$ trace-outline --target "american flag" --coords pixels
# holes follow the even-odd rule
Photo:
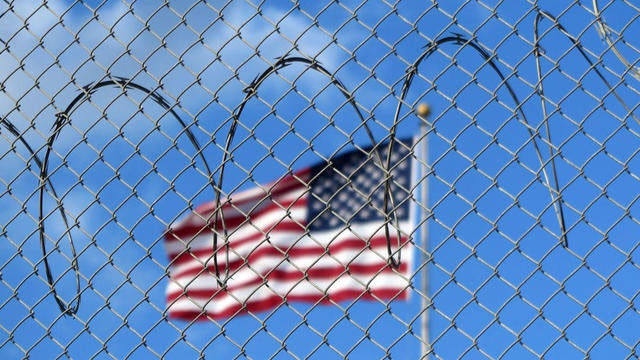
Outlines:
[[[410,276],[412,260],[410,237],[414,228],[411,213],[412,141],[395,140],[391,154],[392,195],[395,214],[389,224],[392,249],[400,253],[402,261],[397,269],[390,265],[385,232],[384,196],[385,192],[385,173],[380,163],[386,164],[388,144],[381,144],[375,148],[356,149],[305,169],[287,175],[276,181],[235,194],[221,202],[228,245],[218,244],[217,260],[220,275],[228,271],[229,276],[224,287],[220,287],[216,279],[213,257],[213,231],[223,235],[221,220],[215,230],[212,226],[216,205],[212,202],[201,205],[185,218],[169,228],[164,240],[170,260],[169,272],[170,278],[166,292],[169,317],[187,320],[222,319],[242,313],[265,311],[292,301],[327,303],[358,299],[381,300],[406,299],[411,282]]]

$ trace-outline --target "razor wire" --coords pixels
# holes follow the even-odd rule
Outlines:
[[[41,357],[357,358],[507,358],[638,357],[638,292],[638,181],[638,50],[633,35],[640,25],[638,5],[629,0],[556,3],[543,1],[363,2],[274,3],[231,0],[153,3],[92,1],[6,2],[0,5],[0,160],[2,165],[0,291],[0,353],[7,358]],[[331,214],[348,229],[380,191],[384,204],[372,208],[383,218],[384,252],[378,254],[394,270],[404,263],[411,268],[407,301],[377,298],[301,303],[284,300],[272,309],[195,322],[168,318],[165,289],[172,261],[168,260],[162,240],[171,226],[206,202],[217,204],[201,232],[211,232],[211,257],[204,262],[224,290],[234,276],[230,269],[230,232],[222,210],[226,205],[245,215],[248,226],[260,229],[244,209],[231,201],[240,192],[254,187],[273,197],[268,182],[318,162],[330,169],[335,156],[370,146],[372,159],[385,175],[352,214],[336,211],[326,199],[321,214]],[[406,136],[416,136],[412,151],[415,180],[408,190],[416,225],[408,235],[413,254],[401,257],[400,205],[391,189],[405,188],[393,175],[392,146]],[[430,104],[431,115],[416,113],[420,103]],[[337,263],[343,262],[327,248],[324,254]],[[258,274],[246,257],[244,265]],[[292,265],[306,276],[308,269]]]

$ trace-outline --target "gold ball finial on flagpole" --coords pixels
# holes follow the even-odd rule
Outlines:
[[[417,115],[423,118],[425,118],[429,116],[431,112],[431,110],[430,106],[426,103],[423,102],[417,105],[416,111]]]

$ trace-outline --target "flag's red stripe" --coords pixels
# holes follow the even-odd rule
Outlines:
[[[211,312],[192,310],[169,310],[169,318],[178,319],[190,321],[195,320],[207,320],[209,319],[220,320],[229,318],[235,315],[244,314],[251,312],[260,312],[272,309],[284,303],[285,301],[290,302],[294,301],[299,302],[326,304],[356,299],[373,300],[383,299],[386,300],[398,300],[407,299],[408,295],[407,289],[387,288],[374,288],[367,291],[348,289],[328,293],[330,294],[289,295],[285,297],[274,294],[273,296],[257,301],[249,301],[244,304],[238,304],[227,308],[219,312]]]
[[[367,242],[359,238],[348,238],[336,240],[326,248],[319,245],[312,247],[307,246],[303,247],[297,247],[293,243],[291,247],[273,246],[275,245],[259,247],[250,253],[246,259],[240,259],[230,262],[229,267],[229,271],[235,271],[244,264],[256,261],[263,257],[293,258],[301,256],[321,256],[325,254],[329,254],[336,253],[347,250],[352,250],[356,252],[369,249],[383,248],[387,246],[387,238],[383,235],[372,238]],[[201,260],[213,258],[213,251],[210,249],[204,249],[199,251],[185,252],[177,255],[171,265],[181,265],[189,263],[194,263],[203,266]],[[219,269],[226,271],[226,265],[219,260],[224,260],[224,254],[218,251]],[[401,243],[406,243],[407,238],[403,236]],[[395,243],[395,237],[390,240]],[[173,276],[181,276],[181,274],[176,274]]]
[[[292,220],[286,219],[270,226],[264,229],[255,229],[255,232],[240,239],[231,241],[229,245],[232,248],[236,248],[242,246],[247,243],[253,242],[260,239],[266,239],[266,238],[270,232],[294,232],[303,235],[305,231],[305,225]],[[213,256],[213,239],[211,242],[211,248],[190,251],[187,249],[178,253],[169,253],[169,257],[173,264],[179,264],[183,262],[185,256],[188,256],[187,259],[193,259],[192,254],[196,256],[204,256],[208,257]],[[219,239],[219,249],[224,249],[223,241]]]
[[[205,300],[209,300],[213,301],[222,299],[229,296],[233,297],[233,292],[237,288],[228,288],[227,290],[217,289],[208,289],[190,290],[183,292],[177,292],[167,295],[166,299],[169,304],[171,304],[181,299]],[[361,294],[367,292],[364,289],[358,290],[352,288],[348,289],[334,290],[329,289],[326,294],[333,299],[334,294],[344,291],[352,291]],[[248,285],[252,285],[256,287],[256,289],[260,286],[267,283],[261,279],[256,279],[242,287],[248,287]],[[384,289],[396,289],[396,293],[402,291],[405,287],[382,287]],[[308,295],[317,296],[320,290],[314,289],[313,292],[308,292]],[[299,296],[297,297],[307,296],[307,294],[290,294],[286,297],[293,296]],[[373,291],[381,287],[375,286],[377,287],[370,288],[369,291]],[[256,301],[264,301],[262,300],[253,300]],[[362,285],[358,284],[358,286],[364,286]],[[250,299],[247,303],[251,302]],[[273,280],[269,278],[268,280]]]
[[[229,201],[225,200],[222,201],[222,211],[238,211],[238,208],[249,203],[255,203],[254,207],[264,201],[268,201],[272,199],[276,200],[280,197],[296,190],[308,187],[308,184],[302,182],[298,179],[292,179],[295,180],[284,184],[278,184],[278,186],[270,189],[263,193],[257,194],[249,198]],[[208,211],[206,212],[197,211],[197,213],[204,214],[208,213],[211,214],[214,209],[211,202]]]
[[[307,179],[311,169],[307,168],[285,177],[272,183],[260,187],[266,190],[263,192],[258,191],[258,193],[249,197],[242,198],[243,194],[242,192],[236,196],[241,199],[228,201],[228,199],[221,199],[222,206],[222,210],[231,209],[235,206],[240,206],[252,202],[257,202],[263,199],[271,197],[276,197],[289,192],[297,188],[308,187]],[[212,201],[199,206],[195,210],[196,213],[203,214],[212,213],[215,209],[215,203]],[[247,191],[261,188],[259,187],[255,187]]]
[[[262,274],[255,274],[255,277],[240,284],[230,286],[223,290],[217,288],[217,284],[212,279],[212,283],[215,287],[200,289],[188,289],[185,291],[177,291],[167,294],[167,301],[172,302],[184,296],[195,299],[207,300],[209,299],[216,300],[240,290],[252,287],[257,288],[262,285],[266,284],[270,281],[286,281],[292,283],[292,287],[300,281],[309,280],[317,280],[336,279],[346,274],[351,275],[358,275],[373,276],[379,273],[392,273],[397,272],[404,273],[409,269],[406,263],[401,264],[399,268],[395,270],[386,263],[380,262],[381,263],[367,265],[357,264],[350,264],[348,273],[345,266],[314,268],[308,269],[306,275],[301,271],[297,270],[293,271],[288,271],[275,269],[269,272]]]
[[[182,296],[186,295],[190,297],[204,299],[215,298],[228,293],[249,287],[257,287],[269,281],[287,281],[294,284],[300,281],[307,280],[313,280],[336,279],[346,274],[351,275],[360,275],[373,276],[379,273],[391,273],[396,272],[405,273],[408,268],[407,262],[400,264],[399,269],[394,269],[381,259],[380,263],[370,264],[359,264],[355,263],[344,266],[335,265],[337,266],[328,267],[291,270],[281,270],[277,268],[261,274],[256,273],[254,278],[239,284],[235,284],[226,288],[225,293],[216,288],[198,289],[183,291],[176,291],[167,295],[167,301],[171,302]],[[215,269],[211,266],[205,270],[205,268],[193,269],[180,275],[180,277],[189,277],[195,279],[199,275],[208,272],[214,274]],[[217,283],[212,280],[212,284],[217,287]],[[172,278],[178,278],[177,275]]]
[[[261,207],[252,212],[243,216],[228,217],[224,216],[224,225],[229,233],[242,225],[248,226],[258,221],[260,218],[273,212],[281,211],[285,215],[285,211],[290,210],[294,207],[306,207],[306,198],[302,197],[301,198],[280,202],[274,202],[268,205]],[[178,238],[186,240],[199,235],[212,233],[213,223],[209,225],[205,224],[186,224],[174,229],[169,229],[165,236],[166,242],[179,241]],[[223,226],[222,219],[219,219],[216,225],[216,232],[223,232]],[[288,219],[284,217],[280,220]],[[269,231],[269,227],[265,231]],[[264,200],[267,201],[274,201],[272,200]]]
[[[247,198],[243,198],[231,202],[231,204],[240,205],[244,205],[244,204],[262,199],[266,196],[274,197],[288,192],[299,187],[309,188],[308,177],[311,171],[311,168],[306,168],[294,173],[272,183],[261,187],[268,189],[268,193],[256,195]],[[230,204],[228,203],[224,205]]]

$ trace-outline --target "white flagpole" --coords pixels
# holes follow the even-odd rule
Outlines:
[[[421,221],[420,240],[423,250],[421,259],[423,267],[421,271],[421,318],[420,322],[421,326],[421,359],[427,359],[432,351],[430,340],[429,327],[429,309],[431,305],[431,299],[428,290],[428,268],[427,263],[429,260],[429,231],[428,220],[430,216],[430,209],[428,208],[429,192],[429,183],[427,177],[430,172],[429,157],[429,133],[431,129],[431,123],[427,120],[430,113],[430,107],[425,103],[421,103],[416,110],[417,114],[421,121],[420,126],[420,135],[419,140],[421,143],[420,165],[421,197],[421,210],[422,217]]]

